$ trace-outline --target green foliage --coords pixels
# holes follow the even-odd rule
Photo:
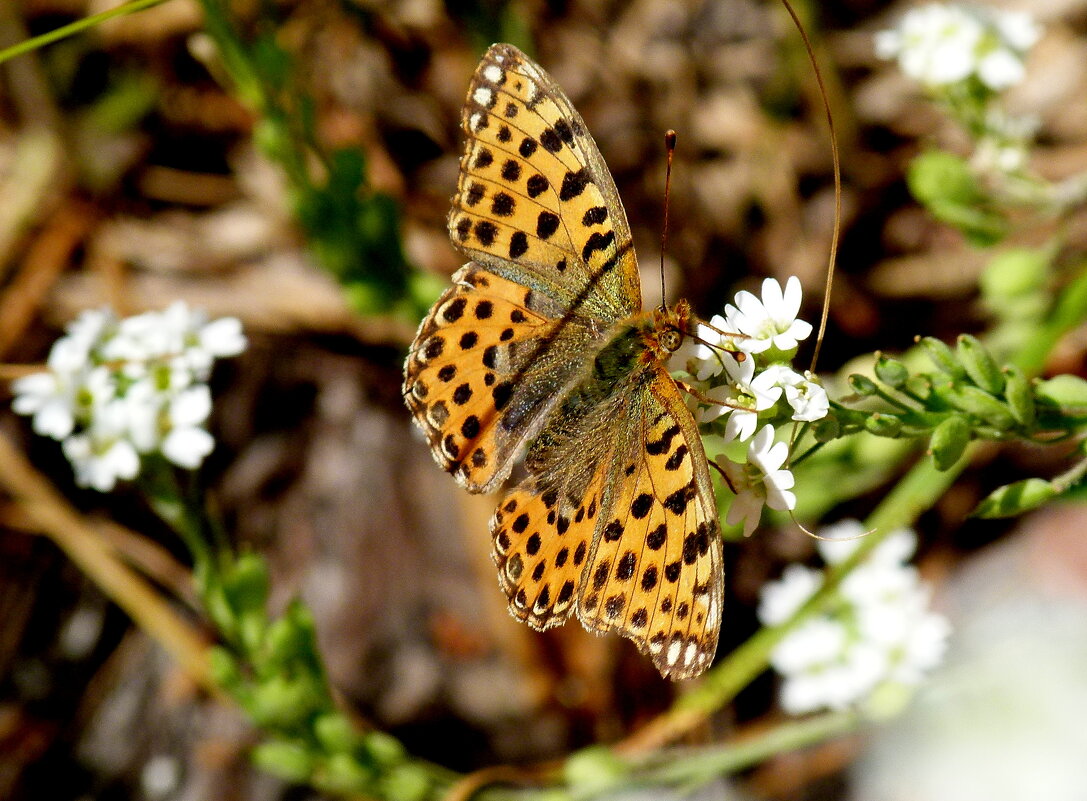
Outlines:
[[[910,372],[906,365],[916,361],[911,354],[900,360],[877,354],[873,378],[856,373],[847,378],[855,396],[832,404],[830,416],[815,428],[816,439],[822,442],[863,431],[884,438],[929,437],[929,453],[939,471],[949,470],[961,460],[972,440],[1021,440],[1040,443],[1080,436],[1087,419],[1087,380],[1065,374],[1046,381],[1030,380],[1018,365],[999,366],[988,348],[973,336],[961,335],[954,349],[934,338],[920,338],[918,350],[927,356],[933,370]],[[996,489],[979,507],[975,514],[984,517],[1010,516],[1031,509],[1067,491],[1080,480],[1079,464],[1059,480],[1030,479]]]
[[[966,161],[960,157],[945,151],[931,150],[918,155],[909,166],[906,178],[911,193],[935,218],[958,229],[972,244],[981,247],[993,246],[1007,235],[1009,224],[1005,216],[983,190]]]
[[[291,55],[279,44],[272,25],[248,39],[242,35],[223,0],[202,0],[208,31],[218,48],[225,77],[241,100],[259,116],[253,139],[264,154],[282,169],[289,186],[291,205],[314,258],[340,281],[354,310],[363,315],[397,312],[414,322],[437,296],[421,298],[412,281],[413,270],[402,248],[399,204],[391,196],[371,188],[364,154],[354,147],[327,151],[316,139],[313,100],[295,78],[296,72]]]

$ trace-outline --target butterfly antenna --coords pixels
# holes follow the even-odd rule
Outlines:
[[[826,116],[829,131],[835,192],[835,201],[834,222],[828,260],[827,277],[820,323],[811,362],[810,370],[814,373],[824,337],[828,318],[831,292],[835,271],[840,235],[841,223],[842,195],[840,161],[836,130],[828,94],[813,46],[801,21],[789,0],[781,0],[800,34],[818,85]]]
[[[666,177],[664,199],[664,216],[662,229],[660,261],[661,295],[661,309],[666,305],[664,261],[667,243],[669,216],[670,186],[670,179],[674,152],[676,147],[677,135],[674,130],[669,129],[665,135],[666,159]]]

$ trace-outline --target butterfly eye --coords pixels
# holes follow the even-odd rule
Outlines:
[[[678,331],[674,329],[669,329],[662,332],[659,339],[661,345],[669,352],[675,352],[682,344],[682,334]]]

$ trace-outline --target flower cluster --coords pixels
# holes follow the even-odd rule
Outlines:
[[[672,357],[671,369],[688,373],[694,380],[687,382],[694,389],[689,401],[698,422],[728,442],[749,442],[745,463],[736,462],[721,454],[716,461],[736,495],[727,517],[728,524],[744,523],[744,536],[752,534],[764,505],[779,511],[792,510],[796,503],[791,472],[783,467],[788,456],[788,445],[775,441],[775,427],[765,420],[812,422],[824,418],[830,406],[826,393],[810,374],[798,374],[788,363],[800,341],[811,335],[812,325],[797,318],[803,295],[798,277],[790,277],[784,289],[776,280],[767,277],[762,284],[762,298],[741,290],[722,315],[715,315],[708,324],[699,324],[697,330]]]
[[[790,714],[802,714],[823,708],[842,709],[863,700],[884,683],[914,685],[941,661],[950,629],[946,618],[928,610],[930,590],[921,583],[916,569],[907,564],[917,545],[915,532],[905,529],[890,533],[842,582],[835,597],[822,613],[799,624],[775,647],[770,663],[785,678],[781,692],[781,705]],[[823,585],[823,572],[791,564],[780,579],[763,587],[758,614],[762,623],[769,626],[783,624]],[[835,541],[819,543],[820,554],[829,565],[841,563],[853,552],[864,529],[857,521],[844,521],[821,532]]]
[[[178,302],[161,312],[150,312],[122,319],[107,309],[85,311],[67,327],[65,335],[54,344],[47,361],[47,371],[28,375],[13,382],[13,408],[18,414],[31,415],[36,433],[58,440],[74,469],[77,483],[103,492],[112,489],[118,479],[133,479],[139,473],[142,457],[159,454],[178,467],[193,469],[212,451],[214,440],[204,427],[212,405],[207,383],[215,358],[239,355],[247,345],[238,319],[224,318],[209,322],[204,314]]]
[[[975,79],[987,90],[1000,91],[1020,82],[1024,75],[1024,58],[1040,36],[1040,28],[1028,14],[980,7],[934,3],[913,9],[905,14],[896,28],[880,32],[875,39],[877,55],[887,59],[896,59],[904,73],[930,88],[939,88]]]

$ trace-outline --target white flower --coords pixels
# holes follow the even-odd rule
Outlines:
[[[66,376],[50,372],[32,374],[18,378],[12,384],[12,390],[15,395],[11,408],[19,415],[33,415],[32,427],[37,434],[61,440],[71,434],[75,426],[75,392],[78,386],[67,380]]]
[[[87,310],[68,326],[66,335],[54,343],[46,363],[47,371],[22,377],[12,382],[13,410],[18,414],[33,415],[32,429],[40,435],[63,441],[75,428],[81,405],[87,402],[84,386],[92,372],[93,363],[91,353],[103,331],[113,322],[112,317],[99,310]]]
[[[1022,53],[1028,51],[1041,37],[1042,29],[1029,13],[1004,10],[997,11],[993,10],[991,20],[1003,41],[1010,47]]]
[[[62,442],[62,449],[74,468],[76,484],[103,492],[113,489],[118,479],[131,480],[139,471],[140,461],[133,444],[125,437],[127,412],[123,401],[115,399],[98,408],[92,425],[81,433],[71,435]]]
[[[997,49],[981,57],[977,65],[977,73],[982,82],[994,90],[1001,90],[1019,83],[1025,75],[1025,66],[1020,56],[1008,49]]]
[[[785,364],[776,363],[767,367],[762,375],[770,375],[772,384],[782,388],[787,401],[793,409],[792,420],[804,422],[813,422],[824,418],[829,410],[829,399],[824,389],[813,378],[809,372],[801,375]]]
[[[780,580],[765,584],[761,589],[758,611],[759,620],[766,625],[778,625],[790,619],[811,597],[822,585],[823,579],[822,573],[798,564],[791,564],[786,567]]]
[[[822,613],[799,624],[778,643],[771,655],[771,663],[784,678],[781,694],[781,706],[791,714],[801,714],[823,708],[841,709],[864,700],[880,685],[890,681],[914,686],[942,659],[950,627],[943,617],[928,611],[929,593],[914,569],[906,563],[916,549],[916,535],[906,528],[892,533],[847,575]],[[758,615],[766,625],[779,625],[787,621],[822,584],[822,575],[804,567],[790,566],[779,580],[764,587]],[[854,538],[864,532],[859,522],[845,521],[825,530],[822,535],[840,539],[835,542],[820,541],[819,548],[828,564],[839,564],[855,551],[860,541]]]
[[[705,394],[707,398],[718,403],[699,409],[696,419],[702,424],[728,413],[724,435],[726,441],[746,441],[754,434],[758,421],[758,412],[773,407],[783,390],[774,384],[774,376],[764,373],[755,376],[755,363],[751,355],[740,362],[728,352],[717,354],[724,368],[727,381],[708,390]]]
[[[73,465],[77,483],[103,491],[111,490],[119,479],[133,479],[139,472],[141,454],[160,454],[175,465],[189,469],[197,468],[214,447],[214,440],[204,427],[211,408],[210,392],[205,383],[216,358],[239,354],[246,345],[239,320],[228,318],[208,322],[205,315],[178,302],[161,312],[153,311],[119,320],[108,310],[87,310],[68,326],[66,334],[54,344],[44,372],[13,381],[13,408],[18,414],[33,415],[33,430],[62,441],[62,449]]]
[[[802,299],[802,290],[798,277],[792,276],[788,279],[784,292],[776,279],[768,278],[763,281],[761,300],[746,290],[736,294],[736,305],[726,305],[725,329],[746,335],[747,339],[737,339],[736,344],[742,350],[749,353],[760,353],[772,347],[782,351],[789,351],[796,348],[799,341],[810,335],[813,326],[805,321],[796,319]]]
[[[172,399],[168,407],[166,417],[169,429],[162,443],[162,453],[168,460],[181,467],[192,469],[199,466],[214,447],[214,440],[208,432],[202,428],[212,408],[210,391],[206,385],[200,384],[184,391]]]
[[[929,87],[940,87],[958,83],[974,76],[989,88],[998,91],[1019,82],[1024,74],[1024,56],[1040,36],[1040,29],[1028,14],[977,7],[966,7],[950,4],[934,3],[907,11],[895,29],[879,32],[875,38],[876,54],[885,59],[896,59],[905,74]]]
[[[788,445],[783,442],[774,442],[775,431],[772,425],[765,425],[754,437],[748,447],[746,464],[735,463],[723,456],[717,457],[717,462],[727,476],[731,488],[736,495],[731,504],[726,520],[728,526],[743,522],[744,537],[751,535],[758,524],[763,506],[768,506],[775,511],[787,511],[795,508],[796,496],[791,490],[794,485],[794,475],[787,469],[782,468],[788,457]]]

